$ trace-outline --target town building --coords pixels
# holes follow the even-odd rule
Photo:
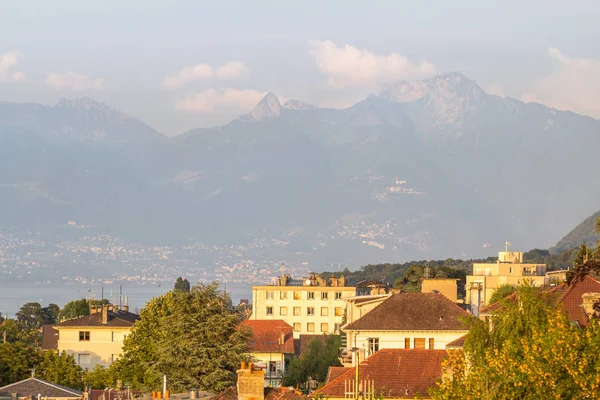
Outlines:
[[[478,317],[480,308],[488,304],[490,298],[494,292],[499,286],[507,284],[517,286],[526,280],[537,286],[548,286],[550,279],[546,274],[547,268],[545,264],[533,264],[523,263],[523,253],[509,251],[510,243],[507,242],[506,251],[498,253],[498,259],[496,263],[473,263],[473,274],[466,277],[466,300],[470,305],[472,314]]]
[[[281,380],[290,360],[294,355],[294,343],[292,327],[284,321],[280,320],[246,320],[242,322],[242,327],[248,328],[252,331],[252,335],[248,342],[248,349],[256,367],[263,369],[265,371],[264,378],[264,386],[275,387],[280,386]]]
[[[29,400],[33,399],[56,400],[76,400],[83,399],[84,393],[80,391],[52,383],[32,376],[30,378],[1,387],[0,388],[0,400]]]
[[[356,287],[345,286],[345,278],[342,276],[338,278],[332,277],[326,281],[316,274],[311,274],[309,278],[299,279],[293,279],[288,275],[283,275],[275,279],[272,285],[252,287],[252,311],[251,320],[277,319],[283,320],[293,327],[294,338],[298,339],[301,334],[319,334],[324,333],[329,334],[338,333],[343,320],[346,304],[344,299],[355,295]]]
[[[445,350],[430,350],[382,349],[360,363],[357,368],[332,367],[329,372],[327,383],[313,394],[330,400],[353,399],[358,398],[365,399],[372,399],[381,396],[386,399],[399,399],[430,398],[428,391],[442,376],[442,361],[447,354]]]
[[[383,349],[416,349],[445,350],[447,344],[466,334],[468,330],[462,320],[468,313],[444,296],[438,293],[401,293],[391,295],[362,317],[344,326],[343,331],[347,334],[346,345],[346,352],[352,355],[352,366]]]
[[[443,295],[453,302],[457,302],[458,287],[457,283],[459,279],[446,279],[437,278],[433,279],[423,279],[421,292],[424,293],[439,293]]]
[[[128,311],[126,306],[119,310],[117,306],[107,305],[92,307],[90,315],[64,321],[54,326],[58,333],[58,349],[59,353],[65,352],[73,356],[77,364],[83,368],[92,369],[97,365],[108,367],[112,362],[119,358],[122,352],[123,340],[131,331],[135,322],[140,317]]]

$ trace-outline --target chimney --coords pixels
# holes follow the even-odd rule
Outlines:
[[[252,361],[246,365],[243,361],[241,367],[237,372],[238,377],[237,388],[238,400],[264,400],[264,385],[265,371],[261,369],[254,370]]]
[[[102,324],[105,325],[108,323],[108,306],[106,305],[105,304],[102,308]]]

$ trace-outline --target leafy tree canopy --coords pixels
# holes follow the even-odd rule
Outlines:
[[[190,282],[186,279],[182,279],[182,277],[178,277],[176,281],[174,286],[174,290],[177,290],[185,292],[189,292],[191,288]]]
[[[320,384],[324,383],[327,377],[328,371],[330,366],[341,366],[339,359],[339,350],[341,346],[341,337],[338,335],[331,335],[326,338],[325,347],[321,341],[316,339],[309,343],[308,351],[300,357],[297,357],[292,360],[284,375],[282,384],[286,386],[294,386],[305,385],[310,379],[315,380]]]
[[[58,314],[57,319],[59,321],[76,318],[90,314],[90,303],[87,299],[83,298],[81,299],[72,301],[68,303],[60,310]],[[105,299],[101,300],[91,300],[91,306],[96,306],[109,303],[109,299]]]
[[[496,289],[490,298],[488,304],[493,304],[497,302],[514,293],[516,289],[516,286],[508,284],[502,284]]]
[[[116,373],[133,388],[148,389],[160,388],[163,373],[170,377],[171,387],[176,391],[183,391],[192,387],[217,392],[235,383],[236,377],[235,372],[242,361],[250,361],[246,355],[246,343],[252,333],[248,330],[239,329],[240,316],[228,306],[228,297],[223,293],[218,291],[218,284],[214,283],[206,286],[195,286],[188,292],[176,290],[151,300],[141,314],[131,334],[125,339],[123,357],[114,363]]]

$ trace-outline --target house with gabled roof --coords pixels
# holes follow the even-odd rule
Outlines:
[[[356,378],[357,372],[355,367],[347,368],[332,367],[329,372],[329,377],[327,383],[313,394],[320,395],[331,400],[355,398],[357,386],[359,397],[367,399],[382,396],[386,399],[429,398],[428,392],[442,376],[442,362],[447,354],[445,350],[401,349],[382,349],[358,364],[358,386]]]
[[[244,320],[241,325],[251,330],[252,334],[247,344],[249,352],[254,361],[254,366],[265,370],[264,381],[264,386],[279,386],[287,365],[294,354],[294,345],[293,330],[292,326],[282,320]]]
[[[356,361],[356,354],[362,360],[382,349],[419,349],[444,350],[447,344],[465,335],[468,331],[463,319],[471,315],[440,293],[400,293],[392,295],[365,315],[355,321],[344,326],[343,330],[347,336],[346,350],[353,353],[353,365]]]
[[[58,331],[58,349],[59,353],[65,352],[73,356],[77,364],[83,368],[92,369],[97,365],[108,366],[121,356],[124,338],[130,334],[135,322],[139,319],[139,315],[130,312],[110,305],[104,305],[93,309],[90,315],[63,321],[53,327]]]
[[[83,399],[83,392],[52,383],[35,377],[30,377],[30,378],[1,387],[0,388],[0,399],[36,399],[38,396],[45,400],[76,400]]]

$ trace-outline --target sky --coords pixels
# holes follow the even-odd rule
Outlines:
[[[144,121],[170,137],[194,128],[217,126],[249,111],[269,91],[284,100],[293,98],[324,107],[342,108],[354,104],[392,81],[422,79],[458,70],[490,93],[535,102],[600,118],[600,3],[593,1],[409,1],[247,1],[164,1],[154,0],[54,1],[0,1],[0,101],[54,104],[60,99],[89,96]]]

